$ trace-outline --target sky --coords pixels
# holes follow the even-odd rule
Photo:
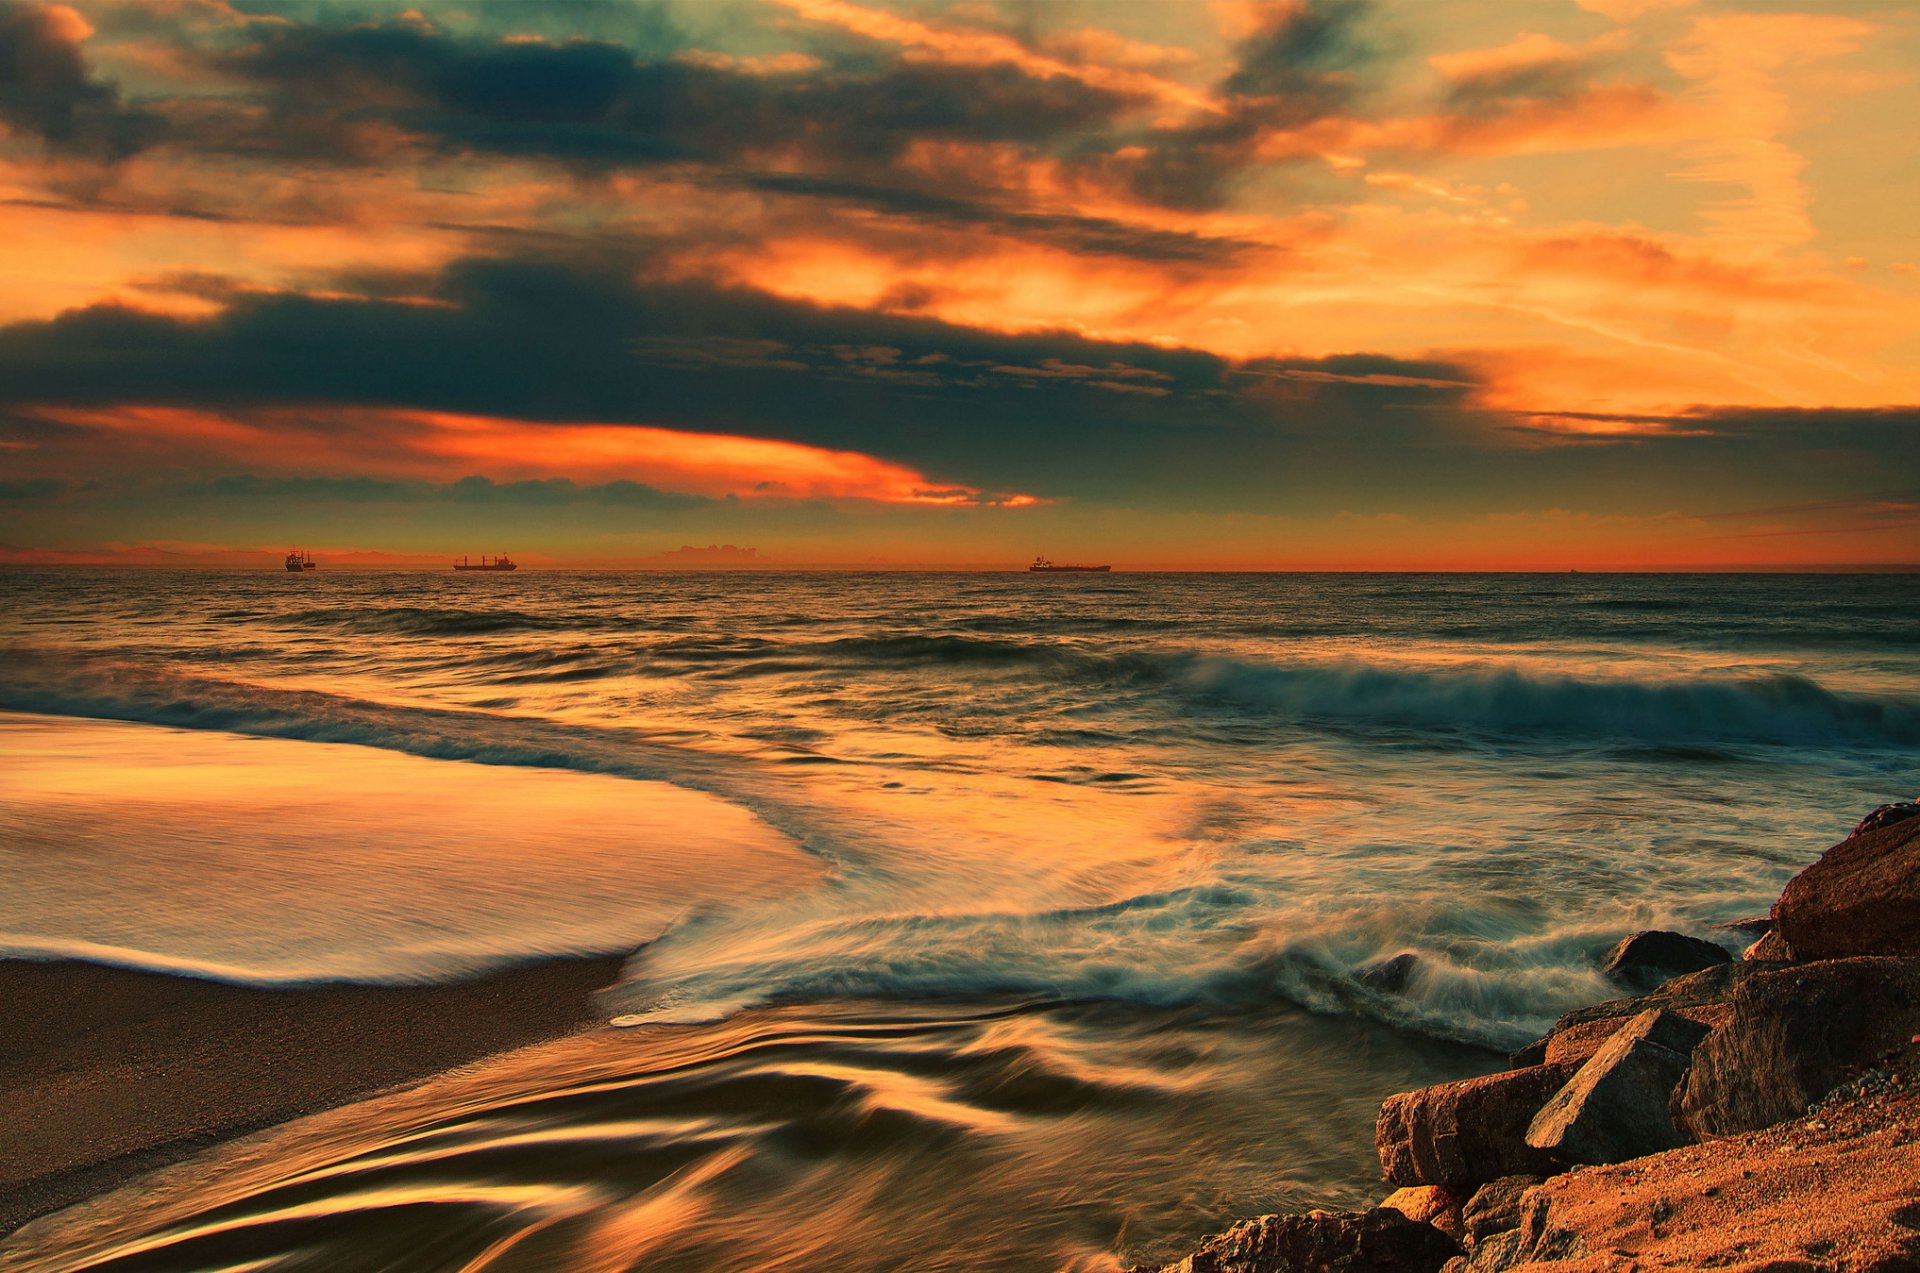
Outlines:
[[[452,554],[508,551],[529,566],[1019,566],[1037,555],[1141,569],[1660,569],[1920,563],[1920,4],[1859,0],[562,0],[0,0],[0,561],[266,565],[297,544],[328,565],[441,564]]]

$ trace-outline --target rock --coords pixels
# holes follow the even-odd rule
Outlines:
[[[1715,930],[1755,937],[1763,935],[1771,930],[1773,926],[1772,917],[1768,915],[1748,918],[1713,925]]]
[[[1543,1063],[1551,1052],[1574,1068],[1585,1061],[1622,1022],[1648,1009],[1659,1008],[1713,1027],[1729,1019],[1731,990],[1747,977],[1769,970],[1765,965],[1732,961],[1672,980],[1650,995],[1604,1002],[1568,1012],[1542,1037],[1511,1055],[1510,1062],[1516,1068]]]
[[[1422,1088],[1390,1097],[1383,1105],[1376,1126],[1376,1146],[1385,1179],[1396,1186],[1445,1185],[1462,1189],[1518,1173],[1549,1173],[1557,1168],[1551,1156],[1524,1143],[1526,1130],[1536,1112],[1573,1072],[1568,1066],[1542,1065]]]
[[[1516,1229],[1493,1234],[1476,1246],[1468,1257],[1460,1263],[1458,1273],[1506,1273],[1522,1256],[1522,1236]]]
[[[1844,1079],[1920,1031],[1920,959],[1869,957],[1819,962],[1763,971],[1744,980],[1731,996],[1732,1018],[1717,1028],[1696,1049],[1685,1081],[1673,1099],[1676,1123],[1696,1137],[1722,1136],[1762,1128],[1801,1114]]]
[[[1850,833],[1850,837],[1877,830],[1920,816],[1920,802],[1901,802],[1879,806],[1867,815]]]
[[[1399,1211],[1410,1219],[1430,1224],[1457,1241],[1462,1235],[1461,1195],[1444,1185],[1401,1187],[1381,1202],[1379,1206]]]
[[[1379,992],[1397,994],[1403,992],[1411,977],[1421,962],[1419,956],[1411,952],[1402,952],[1388,959],[1376,962],[1361,969],[1357,976],[1359,984]]]
[[[1582,1065],[1630,1018],[1624,1016],[1583,1022],[1555,1030],[1510,1057],[1510,1063],[1516,1067],[1546,1063],[1563,1066],[1570,1072]]]
[[[1920,955],[1920,818],[1907,817],[1847,838],[1790,881],[1773,909],[1776,928],[1800,960],[1835,959],[1866,955]]]
[[[1240,1223],[1211,1239],[1184,1260],[1162,1267],[1158,1273],[1436,1273],[1461,1250],[1453,1240],[1429,1224],[1413,1221],[1396,1209],[1376,1208],[1363,1213],[1316,1211],[1296,1216],[1269,1215]],[[1147,1266],[1141,1266],[1132,1273],[1146,1273]]]
[[[1612,1166],[1584,1167],[1554,1177],[1525,1193],[1516,1227],[1469,1244],[1472,1252],[1455,1273],[1679,1273],[1683,1270],[1720,1270],[1732,1273],[1914,1273],[1920,1266],[1920,1097],[1913,1090],[1912,1048],[1898,1068],[1909,1081],[1891,1095],[1870,1095],[1824,1105],[1820,1123],[1799,1119],[1759,1131],[1687,1146]]]
[[[1496,1234],[1510,1231],[1519,1227],[1524,1199],[1532,1188],[1543,1182],[1545,1177],[1534,1175],[1513,1175],[1487,1183],[1474,1192],[1462,1209],[1462,1224],[1465,1243],[1471,1248]]]
[[[1650,930],[1634,934],[1622,940],[1608,953],[1603,966],[1604,973],[1618,984],[1641,991],[1651,991],[1675,977],[1730,961],[1731,955],[1717,944],[1666,930]]]
[[[1671,1097],[1687,1069],[1689,1054],[1708,1032],[1705,1026],[1654,1008],[1624,1024],[1536,1114],[1526,1134],[1528,1144],[1570,1162],[1598,1164],[1616,1162],[1680,1146],[1688,1139],[1674,1127],[1669,1109]]]
[[[1793,950],[1779,930],[1770,930],[1744,950],[1742,957],[1743,961],[1786,963],[1794,962]]]

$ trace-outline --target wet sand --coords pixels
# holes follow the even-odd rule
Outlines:
[[[0,1233],[234,1136],[449,1069],[491,1054],[568,1033],[598,1019],[592,996],[618,978],[624,956],[546,960],[456,983],[412,986],[327,985],[297,989],[255,988],[77,962],[0,961],[0,1110],[7,1111],[0,1141]]]

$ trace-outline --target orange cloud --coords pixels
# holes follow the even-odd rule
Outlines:
[[[1079,39],[1056,46],[1082,57],[1116,57],[1123,65],[1103,65],[1096,61],[1062,58],[1043,53],[1010,36],[992,31],[941,26],[840,0],[770,0],[808,20],[835,26],[870,39],[892,43],[937,60],[963,65],[1011,64],[1036,77],[1067,76],[1098,89],[1160,101],[1165,106],[1210,113],[1222,109],[1207,94],[1175,81],[1137,69],[1140,47],[1128,41]]]
[[[1784,137],[1800,119],[1783,76],[1790,69],[1855,51],[1876,29],[1869,23],[1846,17],[1802,14],[1718,14],[1697,19],[1688,38],[1668,54],[1669,65],[1696,84],[1691,105],[1709,124],[1690,148],[1690,166],[1680,174],[1685,180],[1736,187],[1745,193],[1710,204],[1703,215],[1716,239],[1745,251],[1768,254],[1809,241],[1816,234],[1809,212],[1811,196],[1801,178],[1807,161]]]
[[[202,463],[217,461],[256,473],[401,476],[445,481],[476,474],[507,481],[561,478],[586,483],[630,481],[677,493],[750,500],[855,500],[888,504],[1029,506],[1042,501],[1023,494],[993,494],[929,477],[907,466],[877,456],[777,440],[609,423],[548,423],[459,413],[381,408],[276,408],[230,412],[175,407],[130,405],[107,408],[41,407],[27,413],[66,425],[111,432],[139,467],[161,451]]]

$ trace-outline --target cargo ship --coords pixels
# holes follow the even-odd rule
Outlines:
[[[285,567],[286,571],[295,573],[317,569],[317,564],[311,554],[298,549],[287,552],[285,559]]]
[[[1056,564],[1042,557],[1036,557],[1033,563],[1027,568],[1029,572],[1049,573],[1070,572],[1110,572],[1111,566],[1106,564],[1096,565],[1074,564]]]
[[[484,554],[480,563],[472,563],[466,556],[452,565],[456,571],[511,571],[517,569],[517,565],[507,555],[503,554],[489,559]]]

